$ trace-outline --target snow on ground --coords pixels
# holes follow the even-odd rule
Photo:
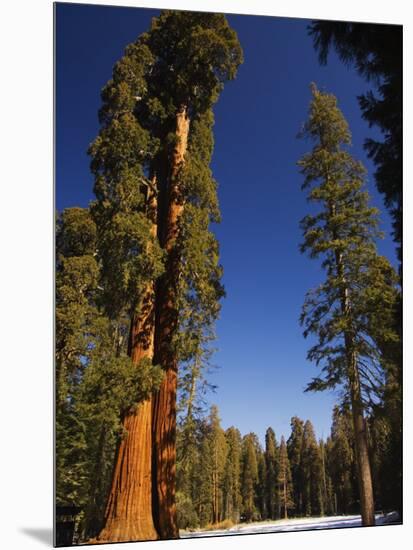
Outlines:
[[[227,529],[203,531],[182,531],[180,534],[181,538],[204,537],[213,536],[246,534],[296,531],[354,527],[361,527],[361,515],[350,515],[348,516],[335,516],[316,518],[298,518],[268,522],[269,521],[245,524],[239,524]],[[382,525],[390,523],[398,523],[398,514],[394,512],[390,514],[376,514],[376,525]]]

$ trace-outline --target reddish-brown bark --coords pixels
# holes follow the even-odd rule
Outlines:
[[[182,166],[187,147],[190,120],[186,108],[182,107],[176,115],[176,134],[177,140],[172,157],[168,179],[166,220],[159,233],[161,244],[168,255],[166,272],[158,283],[156,297],[156,314],[155,361],[165,369],[165,376],[158,391],[153,394],[153,507],[155,526],[161,538],[179,538],[179,532],[177,523],[175,497],[176,457],[176,403],[177,381],[177,359],[172,347],[172,341],[178,327],[178,314],[176,306],[176,283],[179,272],[179,260],[175,246],[179,225],[179,220],[184,208],[182,194],[179,183],[179,172]]]
[[[95,542],[114,542],[140,540],[154,540],[159,538],[153,522],[152,505],[152,399],[150,398],[138,405],[136,409],[126,414],[122,424],[128,435],[119,443],[117,451],[111,486],[105,513],[104,527]],[[138,365],[143,358],[153,359],[155,326],[154,311],[155,298],[154,293],[154,283],[150,282],[147,286],[138,313],[133,315],[130,331],[128,352],[134,363]],[[155,237],[157,229],[155,221],[157,204],[155,198],[152,194],[149,203],[149,213],[153,221],[151,232]]]

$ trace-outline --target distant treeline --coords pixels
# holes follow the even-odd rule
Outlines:
[[[221,426],[217,407],[212,406],[208,417],[196,421],[192,418],[182,421],[178,432],[177,493],[178,519],[180,528],[189,529],[215,525],[223,522],[227,524],[280,518],[360,513],[359,493],[351,413],[347,407],[334,407],[330,437],[325,440],[317,439],[314,428],[310,420],[305,421],[295,416],[291,420],[291,431],[288,439],[278,438],[270,426],[266,431],[264,448],[255,433],[249,433],[243,436],[237,428],[232,426],[225,431]],[[398,509],[399,494],[386,467],[392,461],[388,425],[383,418],[371,417],[367,423],[375,490],[376,510]]]

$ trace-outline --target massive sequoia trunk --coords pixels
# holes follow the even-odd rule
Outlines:
[[[122,424],[128,435],[120,441],[117,449],[111,487],[106,507],[103,529],[97,538],[99,542],[114,542],[140,540],[154,540],[159,538],[153,522],[152,505],[152,399],[150,398],[138,404],[135,410],[130,411],[124,416]],[[132,315],[129,338],[128,353],[137,366],[143,358],[153,360],[154,348],[155,318],[154,319],[155,301],[154,282],[148,282],[139,310]],[[157,201],[153,193],[149,191],[148,204],[149,214],[152,220],[151,234],[155,237],[157,230],[156,221]]]
[[[167,254],[167,265],[165,273],[158,282],[156,298],[155,362],[163,367],[165,375],[160,387],[153,396],[153,507],[155,526],[162,539],[179,537],[176,512],[175,495],[176,461],[176,402],[178,361],[173,348],[173,338],[178,328],[178,314],[176,302],[176,285],[179,273],[179,256],[175,245],[179,227],[179,220],[184,207],[179,175],[187,148],[190,119],[186,107],[181,107],[176,116],[176,142],[172,156],[167,180],[166,199],[166,220],[159,221],[159,236],[161,244]]]

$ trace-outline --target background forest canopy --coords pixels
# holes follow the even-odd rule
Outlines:
[[[376,252],[377,210],[369,206],[364,167],[349,155],[350,132],[333,96],[312,88],[312,101],[304,131],[315,147],[298,161],[310,202],[321,205],[321,212],[302,221],[302,252],[321,261],[327,280],[305,298],[301,320],[305,335],[315,339],[307,358],[318,365],[322,373],[308,384],[309,392],[339,388],[339,401],[332,413],[331,433],[325,440],[317,438],[311,421],[292,416],[290,433],[278,437],[270,426],[262,442],[254,432],[242,435],[235,425],[223,430],[217,406],[208,407],[209,377],[214,352],[215,326],[225,294],[217,235],[210,227],[220,221],[217,185],[210,167],[213,150],[214,107],[226,82],[235,79],[244,56],[236,34],[223,15],[166,11],[152,21],[151,28],[125,49],[101,95],[100,131],[89,149],[96,198],[88,208],[68,207],[57,216],[56,245],[56,504],[79,506],[79,540],[89,540],[108,528],[108,510],[115,484],[116,462],[132,434],[128,419],[139,418],[145,408],[155,444],[146,448],[148,464],[156,464],[153,485],[172,479],[171,501],[154,505],[154,526],[146,525],[146,536],[177,537],[176,527],[188,529],[270,519],[360,513],[364,479],[360,472],[360,444],[354,412],[359,407],[374,490],[375,510],[401,511],[401,282],[387,260]],[[376,165],[376,182],[391,216],[401,275],[401,77],[400,28],[316,21],[307,27],[322,64],[327,62],[329,49],[335,48],[342,60],[372,82],[372,91],[358,99],[363,117],[383,131],[383,141],[366,140],[366,149]],[[156,429],[163,392],[170,397],[168,437]],[[167,437],[175,442],[167,448],[176,471],[165,471],[156,456]],[[395,47],[382,49],[383,39]],[[355,367],[356,384],[348,368]]]

